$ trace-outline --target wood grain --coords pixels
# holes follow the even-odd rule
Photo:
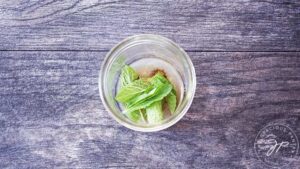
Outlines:
[[[197,91],[192,105],[185,117],[175,125],[168,129],[154,133],[145,133],[135,132],[119,125],[105,111],[98,94],[98,74],[105,52],[69,52],[16,51],[14,52],[0,52],[0,168],[185,168],[201,168],[220,169],[237,168],[260,169],[267,168],[256,157],[253,147],[255,136],[267,123],[279,121],[287,121],[300,139],[300,53],[288,52],[189,52],[197,73]],[[295,169],[300,166],[300,157],[299,156],[287,167]]]
[[[189,51],[300,51],[300,2],[295,0],[258,1],[254,0],[240,0],[204,1],[189,0],[161,1],[155,0],[134,2],[130,1],[94,0],[78,0],[64,1],[52,0],[32,1],[2,0],[0,4],[0,50],[7,50],[107,50],[124,38],[134,34],[147,33],[159,34],[175,40],[184,48]]]

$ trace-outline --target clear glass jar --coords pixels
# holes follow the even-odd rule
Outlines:
[[[165,129],[171,126],[180,120],[185,114],[189,108],[192,102],[196,88],[196,77],[194,67],[189,57],[185,51],[172,41],[164,37],[158,35],[144,34],[129,37],[122,41],[110,50],[103,62],[99,77],[99,89],[102,102],[107,110],[114,119],[124,126],[133,130],[145,132],[152,132]],[[130,65],[137,61],[146,58],[157,58],[167,62],[174,67],[182,80],[183,88],[180,101],[177,106],[176,111],[169,117],[165,119],[162,123],[155,125],[141,124],[132,122],[120,111],[122,111],[119,105],[115,99],[121,69],[126,64]],[[146,67],[152,65],[143,65]]]

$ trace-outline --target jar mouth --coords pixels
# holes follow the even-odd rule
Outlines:
[[[137,131],[146,132],[150,132],[159,131],[168,128],[176,123],[185,115],[189,108],[192,103],[196,89],[196,75],[194,67],[192,62],[190,58],[186,52],[174,42],[166,38],[159,35],[147,34],[141,34],[132,36],[131,36],[123,40],[111,49],[107,54],[104,59],[100,70],[98,83],[99,87],[99,91],[102,102],[105,108],[109,113],[117,122],[126,127],[133,130]],[[190,79],[188,86],[188,91],[184,91],[187,99],[185,101],[178,105],[176,110],[178,113],[163,123],[156,125],[151,126],[149,125],[145,126],[137,125],[131,122],[123,115],[117,109],[110,105],[107,97],[110,93],[107,89],[107,83],[105,83],[108,78],[108,72],[116,58],[120,55],[121,52],[130,49],[134,45],[141,44],[148,42],[155,43],[167,48],[173,48],[177,50],[184,58],[187,64],[185,68],[188,69],[189,74],[188,75]]]

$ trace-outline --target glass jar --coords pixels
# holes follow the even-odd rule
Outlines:
[[[147,132],[152,132],[165,129],[171,126],[180,120],[185,114],[191,105],[196,89],[196,77],[194,67],[190,58],[184,50],[171,40],[161,36],[148,34],[142,34],[129,37],[122,41],[110,50],[103,62],[99,77],[99,89],[102,102],[106,109],[115,120],[127,128],[138,131]],[[115,99],[118,86],[118,82],[121,70],[125,64],[130,65],[140,60],[146,59],[155,58],[165,61],[175,69],[180,77],[183,85],[183,89],[181,92],[180,100],[174,113],[169,117],[162,121],[164,122],[154,125],[135,123],[129,120],[122,112],[121,108]],[[154,65],[145,65],[148,63],[144,61],[145,67]]]

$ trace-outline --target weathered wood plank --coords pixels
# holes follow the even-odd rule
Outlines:
[[[227,168],[242,168],[259,169],[268,168],[256,158],[253,146],[255,137],[261,128],[270,122],[281,120],[289,120],[289,124],[300,139],[300,53],[267,53],[255,52],[217,53],[211,52],[207,53],[189,52],[195,66],[197,74],[197,89],[194,101],[186,116],[177,124],[166,130],[154,133],[141,133],[132,131],[121,126],[110,117],[104,109],[99,97],[97,81],[100,64],[105,53],[101,52],[0,52],[0,168],[124,168]],[[289,168],[297,168],[300,164],[299,155],[290,165]]]
[[[114,1],[108,0],[104,1],[92,0],[61,1],[53,0],[32,1],[2,0],[0,4],[0,50],[7,50],[107,50],[124,38],[135,34],[146,33],[160,34],[174,40],[188,50],[225,51],[300,51],[300,2],[297,0],[284,0],[268,1],[246,0],[198,1],[194,0],[160,1],[155,0],[134,2],[130,1]]]

